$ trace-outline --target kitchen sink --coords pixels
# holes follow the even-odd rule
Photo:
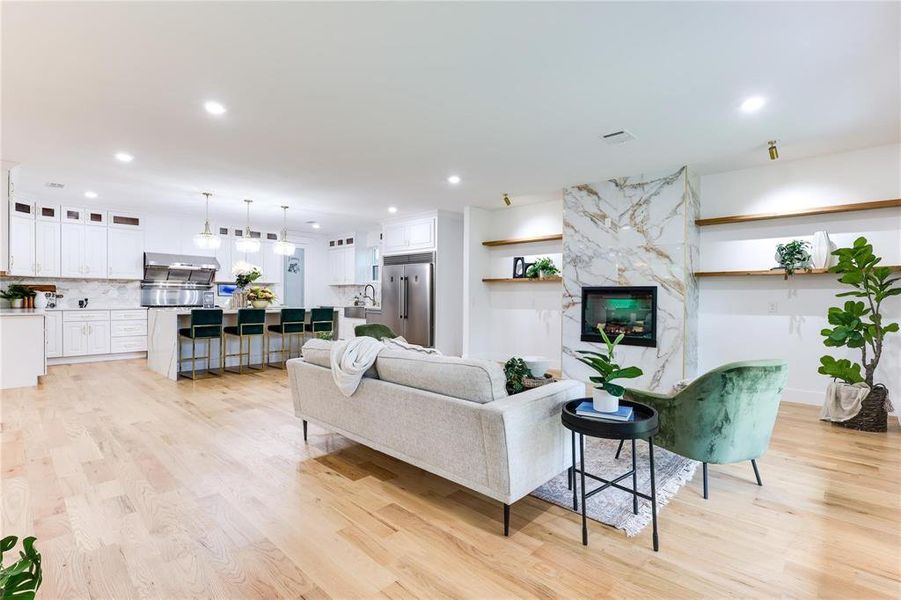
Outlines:
[[[366,308],[363,306],[349,306],[344,308],[344,316],[347,318],[362,319],[366,318]]]

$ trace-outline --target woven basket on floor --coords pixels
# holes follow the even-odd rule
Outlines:
[[[886,432],[888,417],[887,404],[888,390],[883,384],[877,384],[871,390],[867,397],[863,399],[859,413],[854,417],[846,421],[834,423],[835,425],[867,432]]]

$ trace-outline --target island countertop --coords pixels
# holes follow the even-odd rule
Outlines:
[[[204,309],[200,307],[193,308],[189,307],[149,307],[149,310],[154,311],[162,311],[170,314],[183,315],[190,315],[192,311],[196,309],[205,310],[214,310],[212,309]],[[239,309],[233,308],[214,307],[217,309],[222,310],[225,315],[237,314]],[[290,308],[288,307],[271,307],[264,309],[267,314],[279,313],[282,308]],[[337,307],[333,311],[338,312]],[[308,308],[307,311],[312,310]]]

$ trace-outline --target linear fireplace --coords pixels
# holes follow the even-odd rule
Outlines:
[[[626,345],[657,347],[656,336],[657,286],[640,286],[638,287],[582,287],[582,323],[581,340],[589,342],[603,342],[597,327],[601,323],[606,334],[612,339],[621,334],[625,334],[621,344]]]

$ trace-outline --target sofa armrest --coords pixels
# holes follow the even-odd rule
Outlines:
[[[499,464],[489,464],[489,477],[502,489],[506,489],[508,493],[508,503],[518,500],[563,471],[570,465],[570,438],[561,422],[562,406],[565,402],[585,396],[585,384],[575,380],[565,380],[552,383],[501,399],[484,405],[482,425],[485,446],[489,457],[498,457]]]

